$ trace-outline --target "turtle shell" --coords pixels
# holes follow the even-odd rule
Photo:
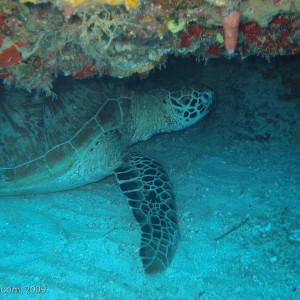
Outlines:
[[[72,188],[80,184],[71,184],[75,172],[79,177],[86,177],[86,182],[95,181],[100,179],[120,163],[121,150],[115,144],[119,138],[118,130],[122,127],[123,121],[129,110],[130,102],[120,81],[114,81],[109,84],[94,80],[84,81],[77,81],[63,77],[55,86],[54,92],[56,97],[35,96],[20,90],[2,88],[0,92],[0,192],[11,194],[8,189],[32,192],[32,186],[41,186],[40,191],[50,191],[64,189],[63,185]],[[89,162],[82,161],[86,156],[86,151],[95,152],[94,158],[91,154],[96,171],[90,168],[90,175],[85,171],[78,169]],[[107,158],[109,151],[117,153],[110,153],[115,157],[115,161]],[[95,176],[91,180],[88,176]],[[98,150],[94,151],[96,145]]]

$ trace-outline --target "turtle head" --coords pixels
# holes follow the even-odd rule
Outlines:
[[[179,130],[194,124],[202,118],[213,108],[214,102],[214,92],[210,89],[206,87],[202,87],[198,89],[191,87],[184,87],[180,89],[172,91],[167,91],[167,97],[165,103],[168,107],[168,116],[173,124],[171,124],[171,130]]]
[[[214,102],[214,93],[211,89],[202,87],[198,88],[192,87],[186,87],[178,88],[159,89],[141,93],[135,92],[132,93],[132,100],[130,112],[130,117],[125,123],[125,127],[126,137],[129,141],[130,144],[138,141],[145,140],[158,133],[174,131],[183,129],[194,124],[202,118],[212,109]]]

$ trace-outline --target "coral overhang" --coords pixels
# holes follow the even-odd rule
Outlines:
[[[126,77],[136,73],[145,74],[155,67],[162,67],[169,55],[175,54],[180,56],[193,55],[198,58],[225,57],[229,54],[245,58],[250,55],[259,55],[267,58],[271,56],[300,54],[300,1],[291,1],[288,6],[286,1],[256,0],[246,0],[241,2],[237,0],[171,0],[167,1],[159,0],[105,0],[79,1],[71,0],[53,1],[37,0],[7,1],[0,2],[0,75],[6,84],[11,84],[31,90],[36,89],[51,92],[51,81],[60,74],[80,79],[95,75],[102,76]]]

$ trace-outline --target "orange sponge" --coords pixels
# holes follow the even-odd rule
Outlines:
[[[226,49],[228,54],[231,55],[234,53],[237,44],[238,38],[238,33],[240,21],[241,14],[238,10],[234,10],[228,14],[226,13],[224,8],[220,8],[220,12],[223,17],[223,21],[224,39],[225,47]]]

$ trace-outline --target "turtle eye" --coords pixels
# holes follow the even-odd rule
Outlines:
[[[200,97],[202,102],[205,104],[209,104],[207,103],[211,102],[211,98],[209,93],[208,92],[204,92],[200,95],[202,96]]]

